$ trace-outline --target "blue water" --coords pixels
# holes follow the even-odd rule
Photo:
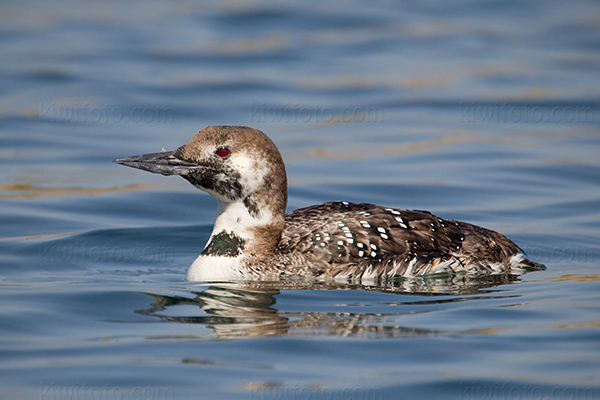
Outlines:
[[[112,1],[4,1],[0,8],[0,399],[505,399],[600,399],[600,5],[595,1],[563,2],[552,1],[260,2]],[[442,217],[468,221],[505,233],[548,270],[509,280],[407,280],[393,287],[192,284],[184,281],[185,271],[207,242],[217,203],[181,179],[153,175],[110,163],[113,158],[180,147],[200,128],[216,124],[250,125],[268,133],[283,152],[290,183],[289,209],[334,200],[370,202],[387,206],[430,210]]]

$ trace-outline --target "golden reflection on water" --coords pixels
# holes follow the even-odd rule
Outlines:
[[[556,281],[577,281],[581,282],[586,281],[600,281],[600,275],[598,274],[579,275],[575,274],[565,274],[555,277],[548,278],[548,279]]]
[[[322,148],[313,148],[302,151],[296,151],[284,154],[286,159],[301,159],[314,158],[337,159],[363,159],[383,157],[393,157],[405,155],[414,155],[415,153],[428,154],[434,153],[448,146],[478,144],[498,144],[514,146],[519,145],[519,138],[496,136],[498,137],[480,135],[475,132],[465,130],[463,131],[455,131],[451,134],[439,138],[428,140],[409,142],[398,145],[387,145],[383,147],[379,144],[371,146],[357,146],[354,152],[332,152]]]
[[[0,192],[16,192],[18,193],[0,194],[0,199],[27,199],[54,196],[71,196],[94,195],[118,192],[139,191],[146,190],[154,185],[146,183],[137,183],[124,185],[99,188],[89,188],[77,186],[48,187],[29,184],[10,184],[0,185]]]

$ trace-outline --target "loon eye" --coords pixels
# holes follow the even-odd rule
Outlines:
[[[220,148],[216,151],[216,155],[222,158],[223,158],[227,157],[230,153],[229,149],[225,148]]]

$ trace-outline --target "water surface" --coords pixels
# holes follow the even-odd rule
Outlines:
[[[0,166],[0,396],[4,399],[195,399],[199,398],[302,399],[492,398],[589,399],[600,397],[600,129],[600,26],[596,2],[329,2],[115,2],[82,4],[66,0],[48,1],[4,2],[0,7]],[[468,221],[505,233],[548,270],[510,279],[414,279],[383,287],[283,284],[212,285],[184,282],[185,272],[210,235],[216,202],[183,180],[144,173],[110,163],[118,157],[180,147],[198,130],[211,124],[241,124],[263,129],[279,146],[286,162],[290,184],[289,209],[334,200],[370,202],[387,206],[430,210],[442,217]]]

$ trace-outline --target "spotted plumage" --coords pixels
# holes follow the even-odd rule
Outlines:
[[[498,272],[513,256],[523,267],[537,268],[536,264],[529,265],[521,256],[519,248],[507,238],[495,232],[465,223],[441,219],[426,211],[392,209],[364,203],[331,202],[296,210],[286,215],[283,236],[275,254],[283,259],[292,258],[305,275],[318,276],[322,275],[355,279],[392,278],[398,276],[421,276],[430,274],[462,272],[489,273]]]
[[[331,202],[296,210],[285,215],[287,199],[287,180],[282,157],[273,142],[261,131],[245,127],[218,126],[203,129],[187,144],[175,151],[128,157],[115,161],[122,164],[166,175],[180,175],[197,187],[213,195],[220,202],[213,232],[204,250],[188,271],[187,279],[215,281],[247,279],[277,279],[293,277],[369,282],[403,277],[463,273],[476,274],[517,273],[530,269],[542,269],[542,265],[526,260],[517,245],[499,233],[463,222],[442,219],[428,212],[388,208],[365,203]]]

